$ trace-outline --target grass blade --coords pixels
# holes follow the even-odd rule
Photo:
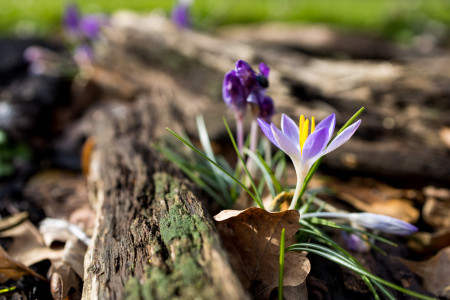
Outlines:
[[[251,191],[236,178],[219,165],[210,159],[198,149],[183,138],[170,129],[166,128],[168,131],[187,146],[193,150],[211,163],[216,167],[218,168],[232,179],[239,185],[254,199],[257,204],[259,202],[258,201]]]
[[[284,267],[284,263],[285,243],[285,228],[283,228],[282,231],[280,241],[280,246],[279,265],[279,277],[278,294],[278,298],[279,300],[283,300],[283,285]]]
[[[238,157],[245,171],[245,172],[249,179],[252,187],[255,193],[253,197],[255,201],[259,207],[264,209],[264,204],[263,206],[262,200],[254,181],[247,167],[246,168],[246,164],[237,147],[236,142],[225,118],[223,118],[223,120],[231,141]],[[240,184],[243,186],[241,182]]]
[[[405,294],[421,299],[428,300],[436,300],[436,298],[429,297],[407,289],[385,280],[377,276],[370,273],[363,269],[356,266],[350,262],[341,255],[322,246],[313,244],[305,243],[300,243],[292,245],[285,250],[290,251],[305,251],[319,255],[343,266],[361,275],[364,275],[373,280],[385,286],[387,286]]]
[[[217,161],[211,146],[209,136],[207,132],[206,127],[204,120],[202,116],[197,116],[196,121],[201,144],[207,156],[213,161],[217,164]],[[223,196],[226,200],[228,202],[228,206],[231,207],[233,202],[227,189],[226,183],[223,177],[214,166],[215,165],[211,164],[210,165],[213,171],[218,184],[220,190]]]
[[[244,153],[248,155],[257,165],[261,170],[268,187],[269,190],[273,198],[277,195],[276,194],[273,182],[272,177],[269,173],[264,164],[264,160],[262,159],[261,161],[261,156],[258,156],[247,148],[244,148]]]

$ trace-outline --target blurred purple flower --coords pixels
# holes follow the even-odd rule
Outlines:
[[[77,35],[79,32],[79,24],[81,16],[79,11],[77,5],[73,3],[69,3],[65,8],[63,16],[63,27],[66,32],[70,35]]]
[[[259,109],[260,107],[258,118],[266,122],[267,123],[271,123],[272,118],[275,113],[275,109],[274,104],[272,98],[268,96],[264,96],[259,104]]]
[[[273,101],[271,97],[264,94],[265,90],[261,89],[254,92],[247,97],[247,102],[251,104],[252,109],[255,115],[260,119],[270,124],[273,116],[275,113],[275,109]]]
[[[362,253],[368,252],[370,248],[370,245],[358,235],[353,233],[348,233],[344,231],[343,230],[342,235],[342,236],[347,245],[347,246],[349,250],[357,252]]]
[[[180,1],[173,9],[171,14],[171,18],[172,22],[180,28],[191,28],[192,24],[191,22],[190,11],[190,5],[186,3],[181,3]]]
[[[94,40],[98,38],[99,36],[101,27],[107,23],[107,20],[105,16],[97,14],[90,14],[92,15],[87,15],[81,18],[79,25],[79,29],[82,34],[88,39],[90,40]]]
[[[237,76],[236,71],[232,70],[226,74],[224,78],[222,90],[223,94],[223,98],[225,102],[235,113],[238,119],[242,119],[245,114],[246,108],[246,95],[244,87],[241,82],[240,78]]]
[[[246,94],[246,98],[251,94],[256,91],[260,88],[260,86],[258,82],[257,77],[254,71],[248,63],[242,60],[238,60],[236,63],[236,73],[245,89]]]
[[[312,165],[321,157],[334,150],[350,139],[361,123],[360,119],[343,131],[331,141],[332,136],[335,126],[335,115],[333,114],[322,120],[315,128],[315,122],[313,117],[311,120],[311,131],[309,131],[309,120],[305,120],[303,114],[300,118],[299,127],[294,121],[283,113],[281,121],[281,131],[273,123],[269,124],[261,119],[257,119],[261,129],[268,139],[290,157],[294,165],[297,176],[297,184],[293,200],[289,209],[295,209],[303,182]]]
[[[94,14],[86,15],[82,16],[76,4],[73,3],[66,6],[64,13],[63,20],[64,29],[69,37],[79,40],[87,39],[88,40],[94,40],[98,38],[100,31],[101,27],[107,23],[107,17],[103,15],[99,14]]]

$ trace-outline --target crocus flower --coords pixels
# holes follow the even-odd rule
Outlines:
[[[239,78],[234,70],[232,70],[225,75],[222,88],[223,98],[225,102],[235,113],[240,119],[245,115],[246,105],[246,95],[244,87],[241,82],[240,78]]]
[[[101,27],[107,23],[107,19],[105,16],[98,14],[99,15],[93,14],[89,15],[84,16],[80,21],[79,26],[80,33],[89,40],[96,40],[99,36]]]
[[[245,113],[247,104],[246,99],[247,95],[239,77],[237,76],[236,71],[232,70],[225,75],[222,88],[223,98],[225,102],[233,111],[235,115],[236,121],[237,138],[238,148],[242,155],[243,147],[244,136],[243,127],[243,120]]]
[[[350,220],[364,227],[379,231],[397,235],[409,235],[417,231],[418,229],[417,227],[401,220],[391,217],[383,215],[371,213],[351,213],[349,217]]]
[[[188,1],[184,0],[185,1],[180,1],[173,7],[171,15],[171,19],[174,24],[180,28],[190,28],[192,25],[190,15],[190,7],[192,3],[192,1]]]
[[[283,113],[281,121],[281,131],[273,123],[269,124],[261,119],[257,119],[261,129],[268,139],[290,157],[294,165],[297,176],[297,184],[293,199],[291,204],[290,209],[294,209],[296,207],[299,195],[305,178],[311,167],[319,158],[336,149],[350,139],[361,123],[360,119],[343,131],[331,141],[332,136],[335,126],[335,115],[332,114],[315,126],[314,116],[310,121],[301,116],[299,122],[299,126],[291,119]]]
[[[66,6],[64,11],[63,20],[63,27],[66,32],[70,35],[75,36],[79,33],[79,24],[81,16],[77,6],[75,4],[71,3]]]
[[[244,86],[247,97],[252,93],[259,89],[260,87],[259,83],[258,82],[256,74],[249,64],[246,62],[242,60],[238,60],[236,63],[236,73],[237,75],[240,79],[243,86]]]
[[[354,233],[348,233],[344,231],[342,231],[342,236],[347,245],[348,249],[352,251],[363,253],[368,252],[370,248],[370,244],[358,235]]]
[[[310,218],[314,217],[329,218],[335,218],[346,219],[351,222],[360,226],[378,231],[402,236],[411,234],[417,231],[419,229],[417,227],[401,220],[391,217],[379,214],[371,213],[353,213],[331,212],[318,212],[316,213],[308,213],[301,216],[301,218]]]

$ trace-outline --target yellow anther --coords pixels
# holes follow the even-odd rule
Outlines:
[[[305,119],[304,115],[301,115],[299,121],[299,135],[301,135],[302,129]]]
[[[311,134],[314,132],[315,128],[315,119],[313,116],[311,119]]]
[[[302,153],[303,146],[305,142],[307,137],[308,137],[309,121],[310,120],[305,120],[303,125],[302,130],[300,137],[300,147]]]

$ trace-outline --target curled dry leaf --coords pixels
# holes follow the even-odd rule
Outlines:
[[[450,228],[450,201],[440,201],[434,198],[428,198],[425,203],[422,210],[423,216],[424,221],[428,224],[437,229]]]
[[[20,213],[10,216],[0,219],[0,232],[1,232],[8,229],[13,227],[21,223],[27,219],[28,219],[28,212],[20,212]]]
[[[279,250],[281,231],[285,227],[286,246],[289,246],[299,228],[299,212],[294,210],[272,213],[260,208],[250,208],[242,211],[230,210],[223,211],[214,217],[217,227],[230,258],[230,262],[235,272],[243,285],[252,295],[254,299],[267,299],[278,287],[279,263]],[[297,287],[297,289],[285,289],[285,293],[292,290],[294,295],[304,295],[304,288],[300,286],[310,272],[310,262],[306,257],[306,253],[285,252],[284,287]]]
[[[440,297],[450,298],[450,246],[443,249],[430,259],[420,262],[403,259],[399,258],[400,261],[408,267],[411,271],[415,273],[423,279],[424,288],[430,292]]]
[[[12,243],[8,250],[8,255],[14,259],[22,263],[27,266],[29,266],[42,260],[43,260],[41,253],[42,249],[47,250],[44,246],[44,242],[41,235],[36,228],[30,221],[26,220],[16,226],[4,231],[0,232],[0,238],[13,238]],[[45,254],[45,257],[48,258],[48,254]]]
[[[450,227],[433,233],[423,232],[418,232],[414,234],[412,238],[408,242],[408,247],[418,253],[423,254],[431,254],[450,245]]]
[[[53,262],[50,270],[50,289],[53,299],[61,300],[66,299],[77,299],[81,298],[81,280],[70,266],[62,261]]]
[[[0,246],[0,283],[3,283],[9,280],[17,280],[21,279],[25,275],[30,275],[44,281],[48,281],[44,277],[40,275],[31,269],[9,257],[5,250]]]

